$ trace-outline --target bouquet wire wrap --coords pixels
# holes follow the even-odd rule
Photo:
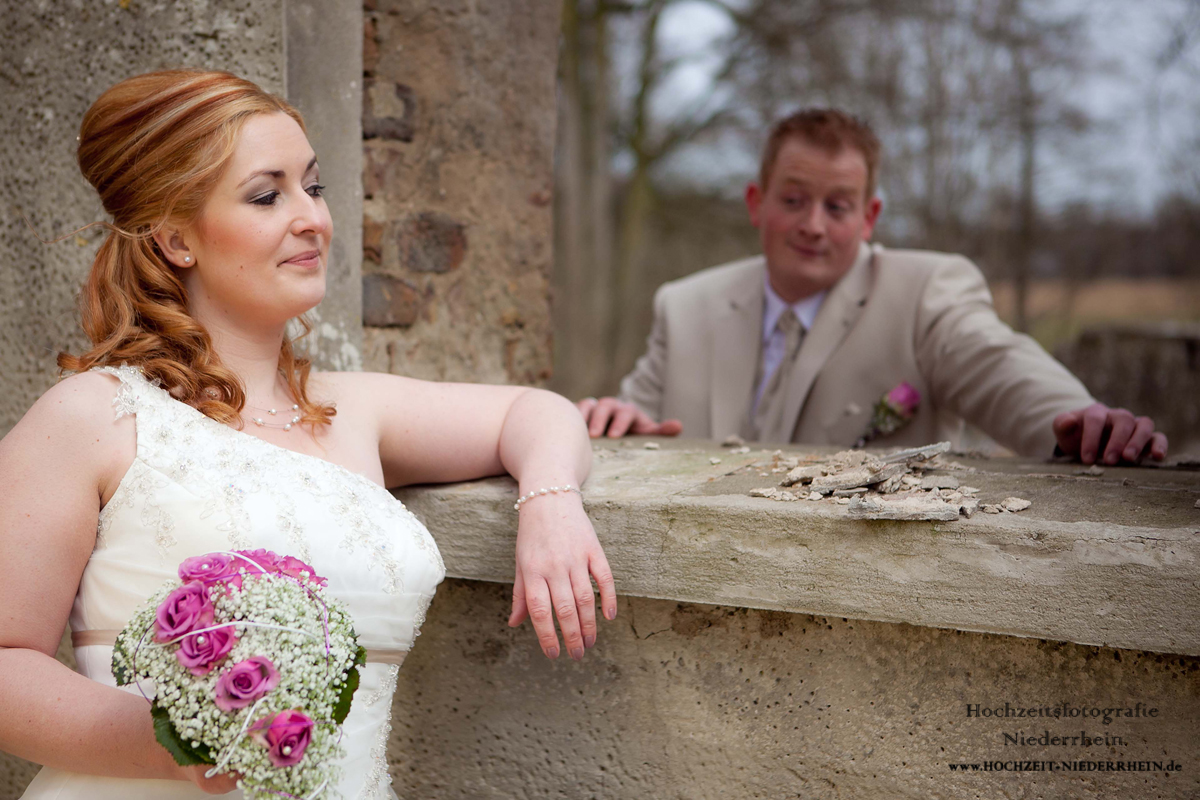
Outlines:
[[[341,603],[326,595],[325,582],[303,561],[264,550],[215,552],[187,559],[179,566],[179,579],[169,581],[138,610],[117,637],[111,666],[118,685],[134,684],[150,704],[157,739],[181,766],[209,764],[208,776],[235,771],[243,776],[239,784],[247,798],[296,798],[306,800],[329,796],[341,777],[336,762],[346,754],[340,743],[341,725],[348,714],[366,652],[358,644],[349,614]],[[143,680],[154,685],[150,695],[143,687]]]

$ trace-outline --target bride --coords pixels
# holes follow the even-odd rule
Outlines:
[[[110,671],[112,637],[185,558],[211,551],[262,547],[294,555],[314,565],[353,613],[362,644],[371,652],[344,728],[341,797],[392,798],[385,757],[396,669],[413,641],[445,566],[427,531],[386,489],[410,484],[459,481],[508,472],[520,482],[512,626],[530,618],[545,656],[559,656],[556,616],[566,653],[578,660],[597,637],[592,577],[607,619],[617,614],[612,576],[577,490],[590,469],[591,451],[584,423],[572,403],[550,392],[522,387],[435,383],[382,374],[313,372],[293,350],[284,326],[322,301],[332,229],[314,155],[298,112],[286,102],[227,72],[167,71],[130,78],[106,91],[83,117],[78,162],[113,220],[82,293],[82,322],[94,346],[82,355],[60,354],[58,366],[73,373],[44,394],[0,444],[0,722],[0,749],[43,765],[25,798],[185,798],[236,791],[236,776],[204,777],[204,767],[180,768],[156,741],[146,699],[116,686]],[[60,636],[69,619],[81,673],[54,660]]]

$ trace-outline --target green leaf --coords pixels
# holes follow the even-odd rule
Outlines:
[[[156,738],[168,751],[179,766],[187,766],[203,764],[216,764],[210,748],[202,744],[198,747],[192,747],[190,742],[184,741],[175,728],[170,719],[167,711],[155,702],[151,707],[151,713],[153,718]]]
[[[350,710],[352,698],[359,685],[360,677],[358,667],[366,663],[366,651],[363,647],[359,646],[356,651],[354,662],[348,670],[346,680],[342,687],[332,715],[335,722],[340,725],[344,722]]]
[[[116,681],[116,686],[125,686],[131,682],[132,676],[129,671],[125,666],[128,661],[128,657],[119,638],[113,650],[112,663],[112,673]]]

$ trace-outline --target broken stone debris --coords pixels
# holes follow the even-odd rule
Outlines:
[[[920,488],[928,490],[937,489],[957,489],[960,485],[959,479],[951,475],[930,475],[921,479]]]
[[[661,449],[659,443],[650,441],[652,442],[647,442],[643,445],[644,449],[651,450],[657,450]]]
[[[722,441],[721,446],[724,447],[742,447],[746,444],[744,439],[736,435],[731,435]]]
[[[849,517],[859,519],[916,520],[934,520],[951,521],[957,519],[960,513],[959,506],[948,503],[930,493],[922,493],[889,500],[865,496],[859,496],[849,501]]]
[[[1014,497],[1008,497],[1000,505],[1007,511],[1012,512],[1018,512],[1028,508],[1032,505],[1030,500]]]
[[[921,447],[902,450],[883,457],[884,463],[913,462],[927,461],[950,450],[950,442],[947,441]]]
[[[868,468],[860,467],[814,479],[811,484],[812,490],[828,493],[838,490],[859,487],[865,487],[873,474]]]
[[[822,465],[813,465],[797,466],[789,471],[781,483],[784,486],[790,486],[796,483],[808,483],[816,478],[826,476],[826,467]]]
[[[716,457],[712,457],[709,459],[709,463],[713,465],[716,465],[721,463],[721,459]]]
[[[874,486],[878,492],[882,494],[891,494],[900,490],[903,486],[902,476],[898,476],[888,479]]]
[[[791,492],[781,490],[775,487],[766,487],[764,488],[755,488],[750,491],[750,496],[755,497],[761,497],[781,501],[794,501],[800,499],[798,496]]]
[[[884,467],[876,473],[868,480],[867,485],[886,484],[890,482],[894,482],[896,486],[901,485],[901,481],[908,469],[906,465],[902,464],[891,464]],[[879,488],[879,491],[886,493],[891,493],[884,488]]]
[[[980,503],[978,487],[962,486],[957,476],[942,474],[927,474],[930,470],[951,468],[972,471],[960,465],[944,461],[939,457],[949,451],[949,442],[935,444],[879,456],[860,450],[843,451],[816,462],[810,460],[802,464],[795,458],[780,459],[777,452],[775,472],[788,471],[779,484],[784,487],[807,487],[807,494],[785,491],[774,487],[751,490],[751,496],[787,501],[803,498],[813,502],[827,497],[836,503],[849,506],[849,517],[861,519],[920,520],[950,521],[963,516],[970,518],[979,511],[996,514],[1018,512],[1031,506],[1030,501],[1010,496],[1000,503]],[[760,477],[770,474],[759,471]]]

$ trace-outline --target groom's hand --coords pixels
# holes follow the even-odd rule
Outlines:
[[[598,438],[606,434],[610,438],[618,438],[628,434],[635,435],[652,435],[675,436],[682,431],[681,421],[673,419],[657,422],[632,403],[623,402],[614,397],[594,398],[589,397],[575,403],[584,418],[591,438]]]
[[[1058,415],[1052,423],[1059,449],[1066,455],[1078,457],[1084,464],[1102,463],[1114,466],[1121,461],[1139,463],[1147,454],[1161,462],[1166,456],[1169,443],[1165,434],[1155,431],[1153,420],[1148,417],[1136,417],[1126,409],[1112,409],[1099,402],[1088,407]]]

